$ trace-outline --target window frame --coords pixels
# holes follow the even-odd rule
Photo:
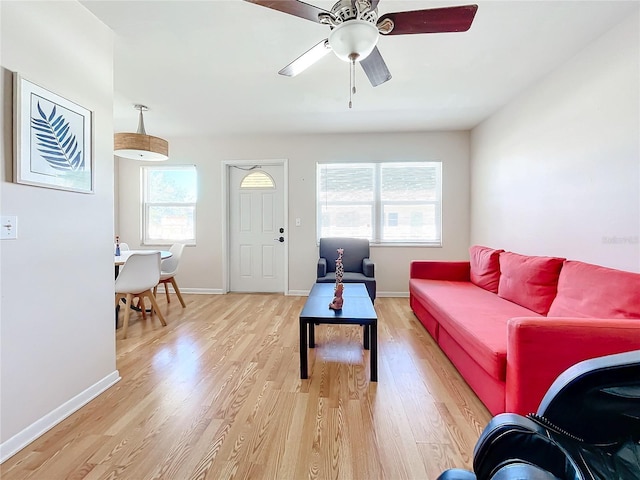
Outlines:
[[[175,243],[183,243],[189,246],[195,246],[197,235],[197,207],[198,185],[197,167],[194,165],[145,165],[140,167],[141,171],[141,233],[142,245],[148,246],[165,245],[171,245]],[[148,172],[160,170],[194,171],[196,176],[196,200],[193,202],[151,202],[147,200],[149,196],[148,179]],[[186,239],[169,239],[151,238],[148,233],[150,216],[149,211],[150,207],[189,207],[193,208],[193,237]]]
[[[372,212],[371,238],[367,237],[372,245],[379,246],[407,246],[430,247],[442,247],[443,230],[442,219],[443,161],[368,161],[366,162],[317,162],[316,167],[316,242],[321,237],[322,219],[324,200],[321,200],[321,169],[328,166],[337,167],[343,165],[351,167],[362,166],[369,166],[373,168],[373,185],[372,189],[373,201],[361,201],[345,202],[345,204],[371,206]],[[415,164],[436,168],[436,185],[435,190],[436,196],[435,200],[414,201],[406,200],[382,201],[382,170],[385,165],[400,165]],[[413,205],[411,204],[434,205],[435,223],[438,239],[434,241],[383,240],[383,230],[385,225],[384,210],[385,205]],[[342,202],[331,202],[336,206]]]

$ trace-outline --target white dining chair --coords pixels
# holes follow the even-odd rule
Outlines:
[[[126,338],[130,313],[134,296],[140,298],[140,307],[144,309],[144,303],[143,299],[146,297],[151,301],[151,316],[156,312],[163,326],[167,325],[163,315],[160,311],[154,296],[151,290],[159,283],[161,267],[160,251],[151,251],[149,252],[140,252],[132,253],[122,267],[120,272],[115,282],[115,303],[117,307],[121,299],[125,299],[125,305],[123,327],[123,338]]]
[[[176,243],[171,246],[170,250],[172,257],[162,260],[161,267],[161,272],[160,279],[157,285],[154,287],[153,294],[156,295],[157,291],[157,287],[161,282],[164,286],[167,303],[170,303],[170,300],[167,283],[171,283],[172,286],[183,308],[187,306],[184,301],[175,279],[179,266],[181,258],[185,245],[180,243]]]
[[[121,252],[130,250],[130,248],[128,244],[123,242],[120,242],[119,244]],[[116,245],[114,242],[114,253],[116,250]]]

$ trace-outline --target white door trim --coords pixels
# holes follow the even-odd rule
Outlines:
[[[288,201],[288,159],[277,159],[275,160],[231,160],[222,162],[222,197],[221,201],[223,208],[223,233],[222,244],[223,260],[222,264],[223,274],[223,293],[228,293],[230,284],[229,248],[230,228],[230,206],[229,202],[230,180],[230,169],[234,166],[240,166],[244,167],[257,165],[264,166],[283,166],[284,183],[283,188],[283,208],[285,231],[283,277],[283,281],[282,290],[285,295],[289,295],[288,272],[288,246],[289,242]]]

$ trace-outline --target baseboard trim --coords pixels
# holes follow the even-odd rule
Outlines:
[[[207,295],[211,294],[218,295],[226,294],[222,289],[200,288],[181,288],[181,292],[187,294],[196,294]],[[377,297],[385,297],[408,298],[410,293],[406,292],[393,292],[377,291]],[[291,296],[308,296],[310,292],[310,288],[309,290],[288,290],[284,295]],[[157,295],[159,295],[164,293],[162,289],[164,287],[160,287]],[[168,284],[170,293],[175,293],[171,285]]]
[[[190,294],[200,294],[204,295],[213,294],[217,295],[224,294],[224,291],[221,289],[199,288],[183,288],[179,286],[181,293]],[[162,287],[159,287],[158,291],[158,295],[165,292],[162,291]],[[169,285],[169,291],[173,293],[173,289],[171,285]]]
[[[404,298],[408,298],[410,293],[406,292],[377,292],[376,295],[378,297],[387,297]]]
[[[408,292],[377,292],[375,297],[385,297],[406,298],[410,297]],[[308,296],[311,290],[289,290],[286,295],[293,296]]]
[[[12,456],[85,405],[119,381],[121,378],[118,371],[116,370],[68,401],[64,403],[0,445],[0,464]]]
[[[310,290],[290,290],[285,294],[288,296],[308,296],[310,292]]]

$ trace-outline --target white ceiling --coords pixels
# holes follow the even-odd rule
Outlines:
[[[327,36],[329,27],[239,0],[181,1],[87,1],[81,2],[115,32],[115,92],[114,109],[115,131],[135,131],[137,124],[136,102],[150,106],[145,118],[147,133],[169,139],[179,136],[251,133],[312,133],[406,131],[470,129],[633,12],[637,12],[640,1],[474,1],[380,0],[379,15],[391,12],[476,3],[480,6],[470,31],[463,33],[427,34],[381,37],[378,46],[393,76],[392,80],[373,89],[360,67],[356,70],[358,91],[349,110],[349,65],[331,54],[295,78],[279,76],[276,72]],[[307,0],[330,11],[333,0]]]

